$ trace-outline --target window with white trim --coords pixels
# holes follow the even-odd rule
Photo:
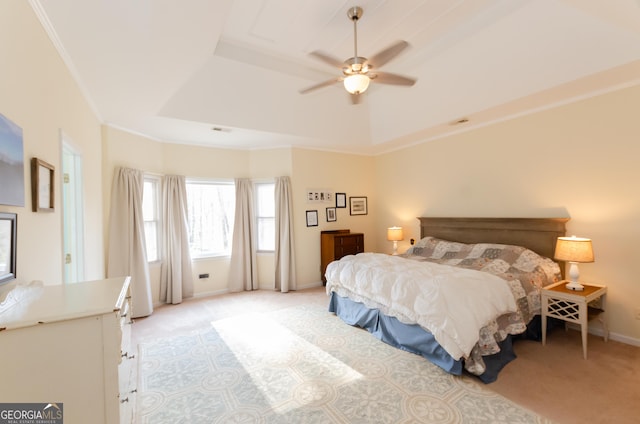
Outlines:
[[[267,183],[255,183],[256,203],[257,245],[258,251],[275,251],[275,183],[271,182]]]
[[[154,262],[160,260],[160,179],[159,177],[149,176],[144,176],[143,199],[142,205],[145,236],[147,258],[148,262]]]
[[[186,181],[189,239],[190,250],[192,258],[196,258],[231,255],[235,207],[235,187],[233,181]]]

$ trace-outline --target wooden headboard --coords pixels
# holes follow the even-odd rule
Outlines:
[[[419,217],[421,228],[421,237],[431,236],[446,240],[467,243],[492,243],[516,245],[525,247],[545,257],[553,258],[557,237],[566,235],[566,223],[570,218],[455,218],[433,217]]]

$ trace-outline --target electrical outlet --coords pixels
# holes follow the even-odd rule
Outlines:
[[[636,308],[635,313],[635,319],[640,320],[640,308]]]

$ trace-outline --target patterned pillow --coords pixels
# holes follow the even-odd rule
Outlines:
[[[558,264],[548,258],[543,257],[528,249],[520,246],[486,243],[468,244],[444,240],[433,237],[424,237],[413,246],[403,255],[408,257],[417,256],[439,263],[486,271],[496,274],[501,273],[542,273],[542,281],[535,285],[546,285],[560,280],[561,276]]]

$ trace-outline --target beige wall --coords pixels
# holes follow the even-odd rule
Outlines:
[[[298,286],[317,284],[321,281],[320,262],[320,230],[349,229],[353,232],[361,232],[365,234],[365,251],[377,250],[376,239],[370,235],[374,234],[377,197],[373,170],[375,160],[371,157],[310,150],[293,149],[293,170],[292,185],[294,200],[294,225],[296,237],[296,257]],[[333,192],[346,192],[348,205],[348,196],[367,196],[369,211],[368,215],[350,216],[349,209],[337,209],[337,222],[326,222],[326,207],[335,206],[335,202],[329,203],[309,203],[306,199],[306,189],[327,189]],[[306,227],[306,210],[318,210],[318,227]]]
[[[471,131],[376,157],[376,183],[379,200],[377,212],[379,222],[397,223],[407,228],[409,235],[401,245],[404,251],[408,246],[408,238],[420,236],[417,216],[545,217],[570,217],[567,233],[593,238],[596,263],[580,265],[581,281],[608,284],[609,317],[611,330],[618,339],[640,344],[640,322],[633,317],[640,304],[638,248],[634,245],[640,237],[640,198],[636,184],[640,179],[638,160],[640,156],[640,121],[636,115],[640,103],[640,85],[572,104]]]
[[[41,280],[46,284],[58,284],[62,282],[62,257],[61,172],[61,131],[69,138],[82,157],[84,166],[85,256],[85,279],[99,279],[104,277],[102,226],[102,181],[100,155],[100,126],[98,121],[27,1],[2,1],[0,5],[0,55],[2,62],[0,69],[0,112],[23,129],[24,147],[25,207],[0,206],[0,211],[18,213],[18,237],[17,282]],[[31,190],[30,161],[34,156],[54,165],[56,170],[55,193],[55,212],[31,212]]]

